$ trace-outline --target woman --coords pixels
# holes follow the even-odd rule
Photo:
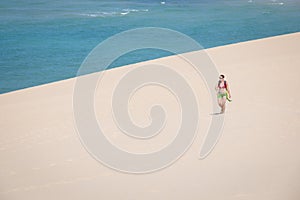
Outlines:
[[[225,108],[226,100],[230,101],[231,96],[228,83],[225,79],[225,76],[221,74],[219,77],[219,79],[218,83],[216,87],[218,103],[221,108],[221,112],[219,113],[223,113],[225,112]]]

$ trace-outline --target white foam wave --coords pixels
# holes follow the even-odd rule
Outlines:
[[[131,12],[122,12],[119,14],[124,15],[126,15],[130,13]]]
[[[122,9],[122,11],[133,12],[138,12],[140,10],[134,9]]]
[[[276,3],[278,2],[274,3],[269,3],[272,5],[285,5],[283,4],[285,3],[281,2]]]
[[[117,12],[92,12],[90,13],[84,13],[80,14],[81,16],[92,17],[105,17],[114,16],[118,14]]]
[[[127,15],[131,13],[143,12],[147,12],[150,10],[146,9],[140,9],[142,10],[135,9],[131,9],[127,8],[125,9],[121,9],[123,10],[116,12],[118,11],[104,12],[95,12],[85,13],[79,14],[79,15],[87,17],[110,17],[119,16],[123,16]]]
[[[279,2],[276,0],[271,0],[272,3],[269,4],[274,5],[284,5],[284,3],[283,2]]]

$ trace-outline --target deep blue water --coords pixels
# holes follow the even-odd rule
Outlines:
[[[188,35],[197,41],[205,48],[217,46],[300,31],[300,0],[218,0],[179,0],[169,1],[143,0],[127,1],[65,0],[58,1],[42,0],[33,0],[29,2],[18,0],[0,1],[0,93],[3,93],[72,77],[76,76],[77,71],[85,57],[98,44],[113,35],[129,29],[144,27],[160,27],[172,29]],[[115,67],[169,55],[165,52],[147,49],[127,54],[114,62],[110,67]]]

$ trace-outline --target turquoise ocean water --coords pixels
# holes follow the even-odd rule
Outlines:
[[[72,0],[33,0],[29,2],[20,0],[0,1],[0,94],[24,88],[64,79],[76,76],[77,71],[84,59],[93,48],[102,41],[113,35],[129,29],[144,27],[158,27],[169,28],[184,33],[196,40],[205,48],[212,47],[300,31],[300,0],[175,0],[171,1],[143,0],[122,1]],[[157,50],[142,50],[123,56],[111,65],[110,68],[169,55],[168,53]]]

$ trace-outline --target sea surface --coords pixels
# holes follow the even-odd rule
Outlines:
[[[197,41],[205,48],[207,48],[295,32],[300,32],[300,0],[171,0],[162,1],[154,0],[114,0],[110,1],[86,0],[33,0],[29,1],[19,0],[11,0],[7,1],[0,1],[0,93],[4,93],[68,78],[75,77],[78,69],[91,50],[104,40],[120,32],[136,28],[149,27],[157,27],[168,28],[185,34]],[[111,64],[109,68],[117,67],[129,64],[161,57],[170,54],[161,50],[147,49],[126,54]]]

